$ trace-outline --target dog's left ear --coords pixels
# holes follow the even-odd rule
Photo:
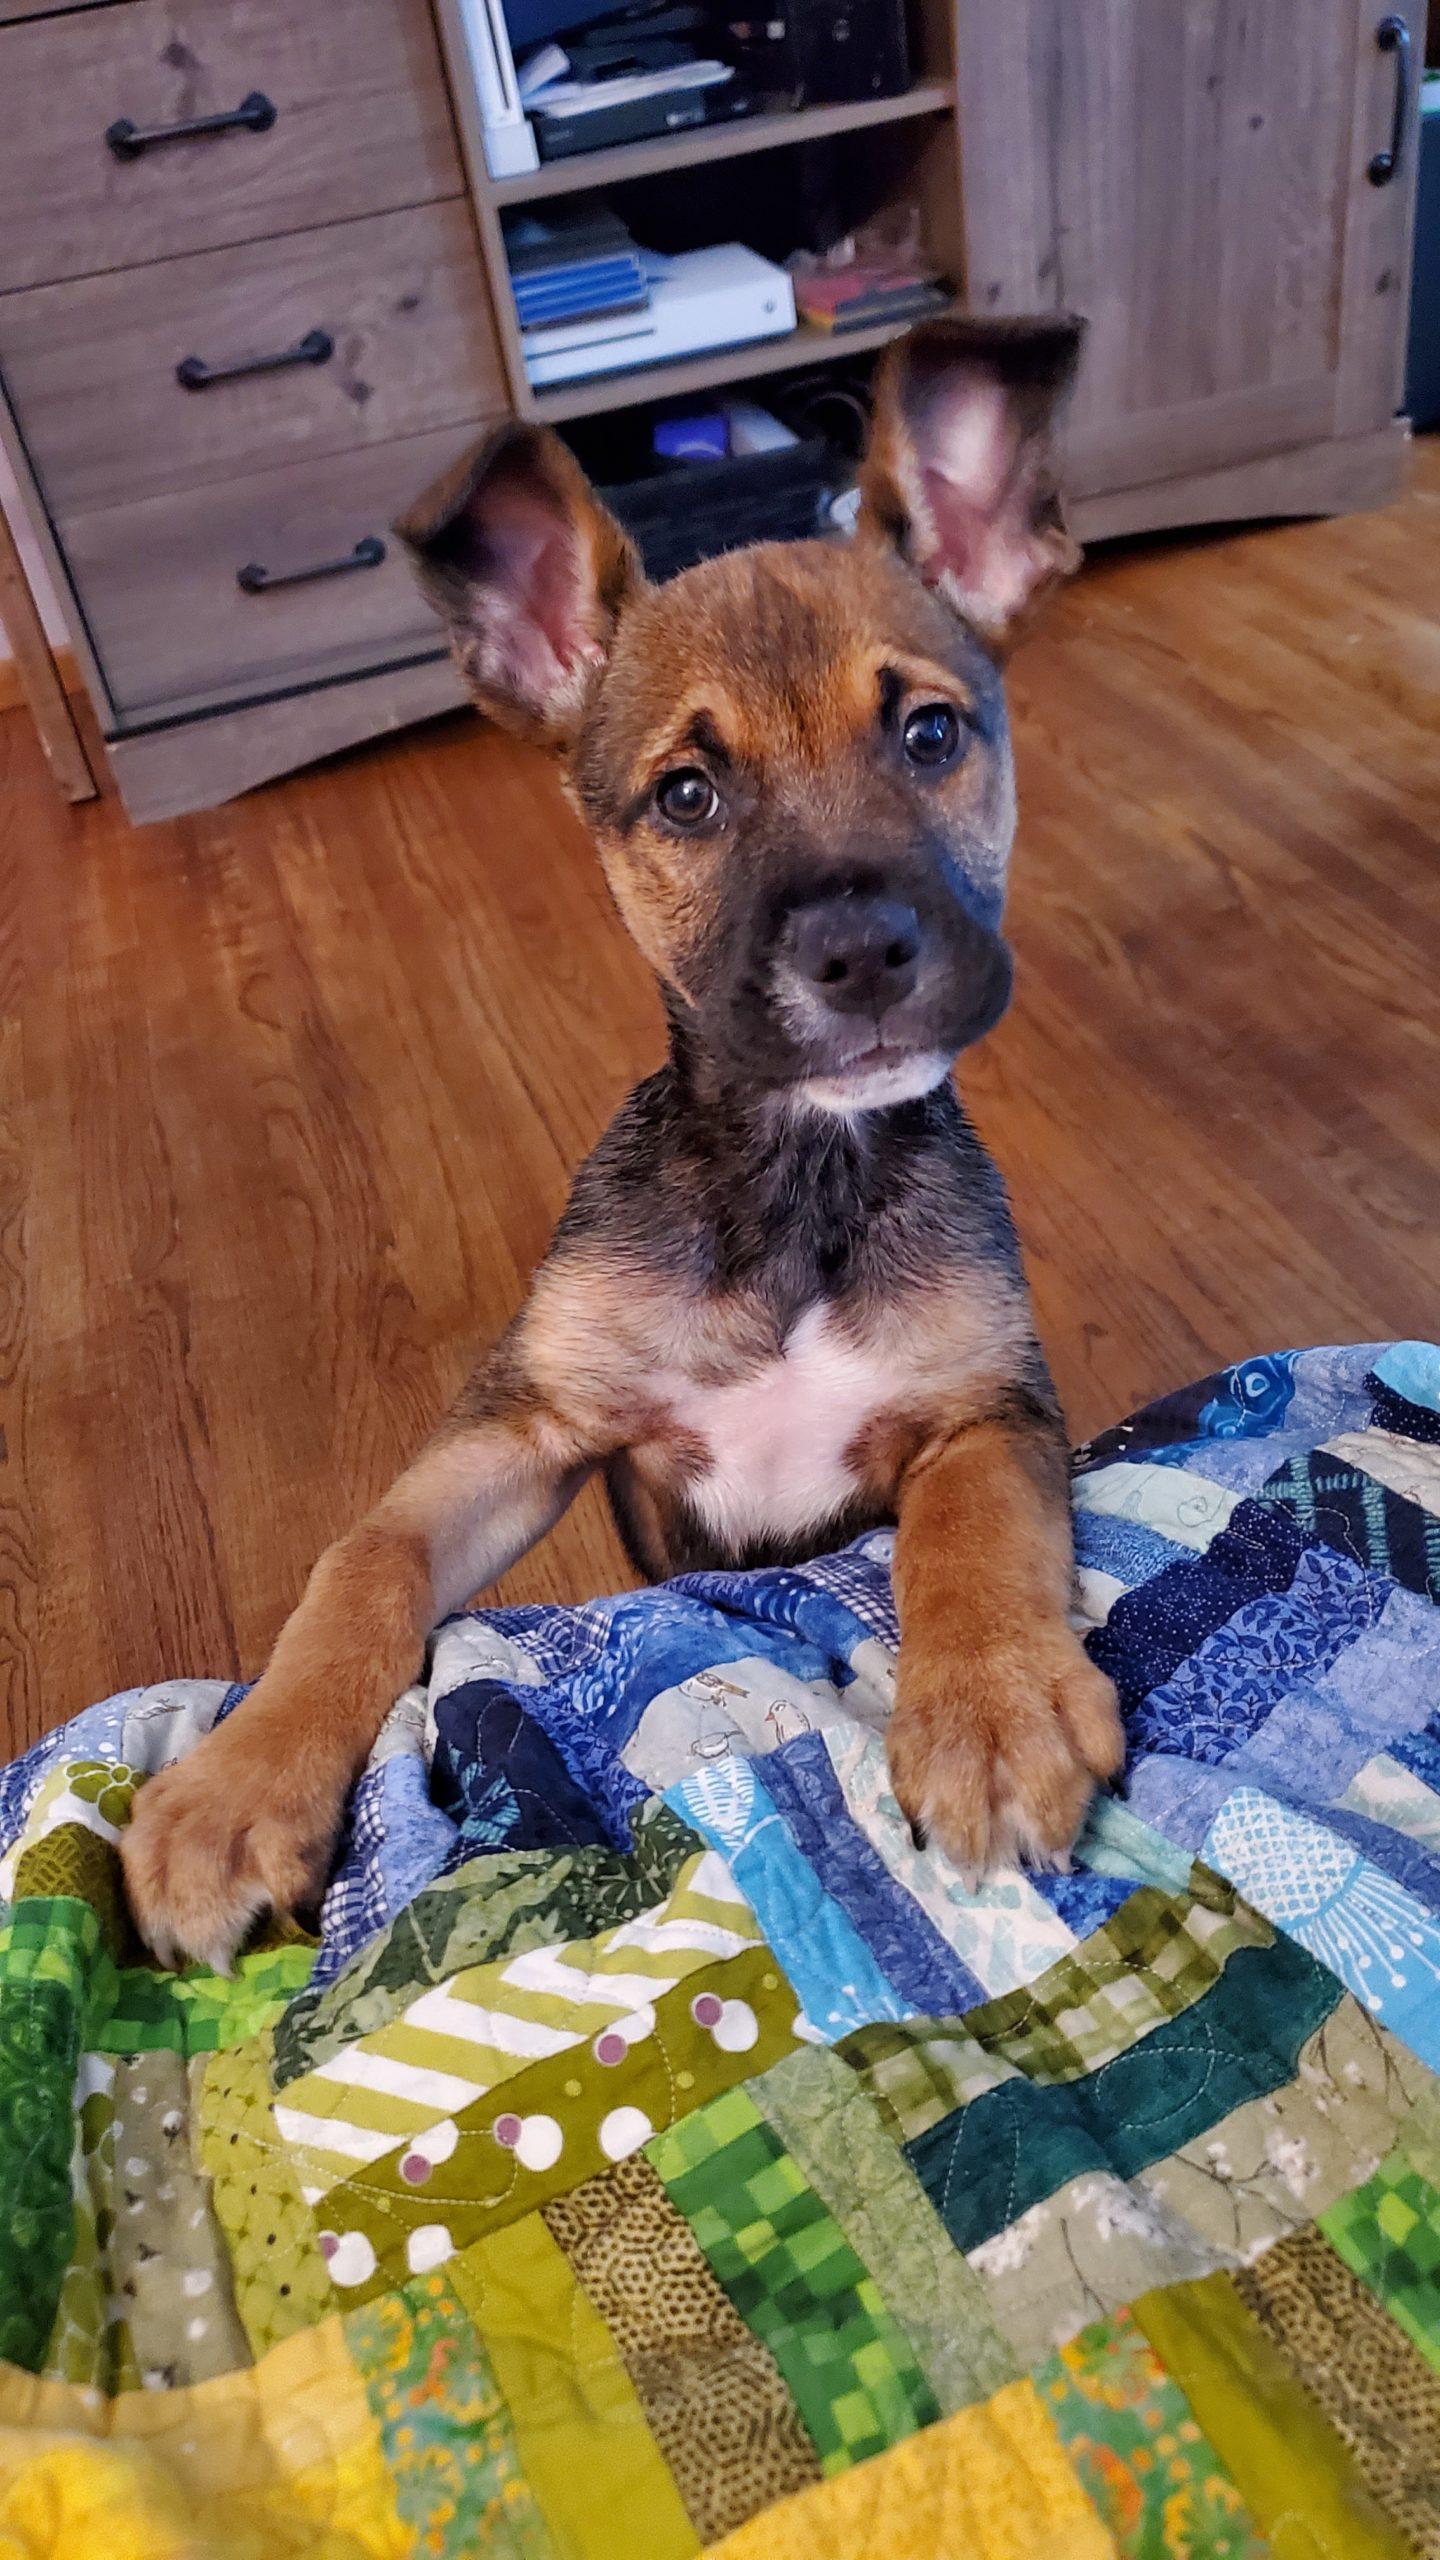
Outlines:
[[[457,663],[478,706],[512,730],[558,750],[572,743],[594,682],[606,661],[620,610],[645,583],[638,556],[629,538],[597,498],[578,462],[558,436],[529,422],[513,421],[500,426],[483,445],[412,506],[394,528],[411,553],[422,586],[446,624]]]
[[[876,373],[871,434],[862,471],[862,528],[890,540],[924,579],[997,650],[1007,645],[1046,588],[1078,567],[1081,554],[1064,523],[1056,481],[1052,430],[1076,374],[1084,323],[1063,316],[988,320],[959,316],[921,326],[891,347]]]

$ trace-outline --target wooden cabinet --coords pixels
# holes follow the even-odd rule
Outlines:
[[[1400,390],[1418,116],[1418,78],[1397,129],[1403,30],[1419,66],[1422,0],[912,0],[915,82],[907,94],[777,112],[491,179],[456,0],[0,0],[0,85],[10,116],[0,176],[0,426],[62,596],[128,805],[144,816],[193,807],[459,697],[458,680],[390,537],[389,524],[449,456],[510,410],[564,424],[680,392],[696,394],[861,356],[889,334],[881,324],[840,339],[803,326],[785,339],[532,392],[505,268],[502,213],[603,185],[655,246],[686,187],[715,240],[743,237],[778,202],[833,203],[841,226],[908,207],[937,265],[978,310],[1078,309],[1091,329],[1068,438],[1067,481],[1081,535],[1365,503],[1392,493],[1403,463]],[[1393,175],[1371,165],[1399,139]]]
[[[1341,504],[1349,473],[1362,497],[1394,448],[1412,198],[1405,162],[1415,143],[1407,121],[1398,175],[1376,185],[1369,165],[1391,139],[1400,61],[1378,41],[1387,10],[1354,0],[960,0],[958,81],[970,302],[979,309],[1074,308],[1089,319],[1087,350],[1070,423],[1067,476],[1086,531],[1115,531],[1285,505],[1275,456],[1295,455],[1295,506],[1323,505],[1326,469]],[[1423,48],[1422,0],[1407,0],[1415,63]]]
[[[42,464],[47,499],[57,521],[130,499],[166,495],[276,466],[505,413],[508,391],[478,277],[474,230],[468,207],[457,199],[0,296],[0,363],[20,430]]]
[[[127,0],[127,4],[39,17],[0,32],[0,91],[6,99],[7,128],[0,168],[0,273],[7,288],[116,268],[453,194],[460,184],[450,113],[426,0],[321,0],[295,7],[278,0]],[[213,129],[126,152],[113,147],[117,127],[158,135],[208,120]],[[213,128],[257,100],[251,121]]]

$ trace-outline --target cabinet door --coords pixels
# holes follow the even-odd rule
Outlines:
[[[1423,0],[1395,0],[1409,27],[1414,74],[1400,168],[1391,184],[1373,184],[1369,163],[1390,142],[1401,63],[1379,43],[1380,0],[957,0],[968,298],[977,311],[1070,308],[1087,316],[1091,332],[1068,435],[1068,483],[1078,497],[1134,487],[1383,428],[1399,402],[1416,142],[1415,95],[1423,52]]]

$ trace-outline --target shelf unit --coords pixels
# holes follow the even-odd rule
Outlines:
[[[676,134],[542,164],[535,171],[488,183],[494,204],[503,206],[612,185],[702,164],[706,165],[919,117],[954,113],[954,85],[941,80],[925,80],[900,96],[758,115],[731,125],[695,128]]]
[[[682,185],[707,169],[854,137],[857,172],[872,164],[905,173],[877,191],[879,200],[900,192],[920,204],[927,249],[961,293],[964,279],[953,0],[909,0],[915,78],[903,94],[758,114],[733,124],[699,128],[581,155],[500,180],[490,176],[468,71],[459,0],[433,0],[443,43],[449,56],[459,136],[466,160],[498,345],[514,412],[558,424],[874,351],[899,332],[899,322],[836,333],[801,323],[790,335],[537,389],[530,383],[509,280],[501,216],[510,207],[675,178]],[[746,236],[743,191],[731,212],[720,183],[715,238]],[[875,208],[863,202],[863,183],[856,191],[855,219]]]
[[[787,335],[642,368],[637,368],[532,392],[532,414],[553,424],[701,390],[878,349],[911,324],[902,319],[836,333],[802,322]]]

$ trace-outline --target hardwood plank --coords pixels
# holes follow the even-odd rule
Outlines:
[[[368,746],[212,813],[132,830],[113,798],[71,813],[56,799],[27,721],[0,716],[0,1716],[10,1749],[116,1686],[177,1670],[254,1671],[316,1552],[392,1474],[517,1301],[581,1155],[661,1041],[655,996],[609,908],[592,852],[541,763],[461,714]],[[1440,657],[1433,609],[1440,555],[1440,443],[1425,443],[1404,500],[1371,517],[1117,547],[1096,557],[1011,675],[1023,813],[1014,902],[1018,1001],[964,1081],[1014,1191],[1045,1339],[1077,1435],[1226,1358],[1288,1343],[1434,1332],[1440,1225],[1440,1008]],[[503,1587],[504,1599],[580,1598],[627,1577],[594,1491]]]
[[[0,688],[11,673],[16,677],[18,695],[27,702],[36,732],[58,787],[69,801],[78,802],[94,797],[97,787],[70,707],[62,674],[50,644],[7,518],[0,510],[0,636],[7,640],[13,657],[0,661]]]

